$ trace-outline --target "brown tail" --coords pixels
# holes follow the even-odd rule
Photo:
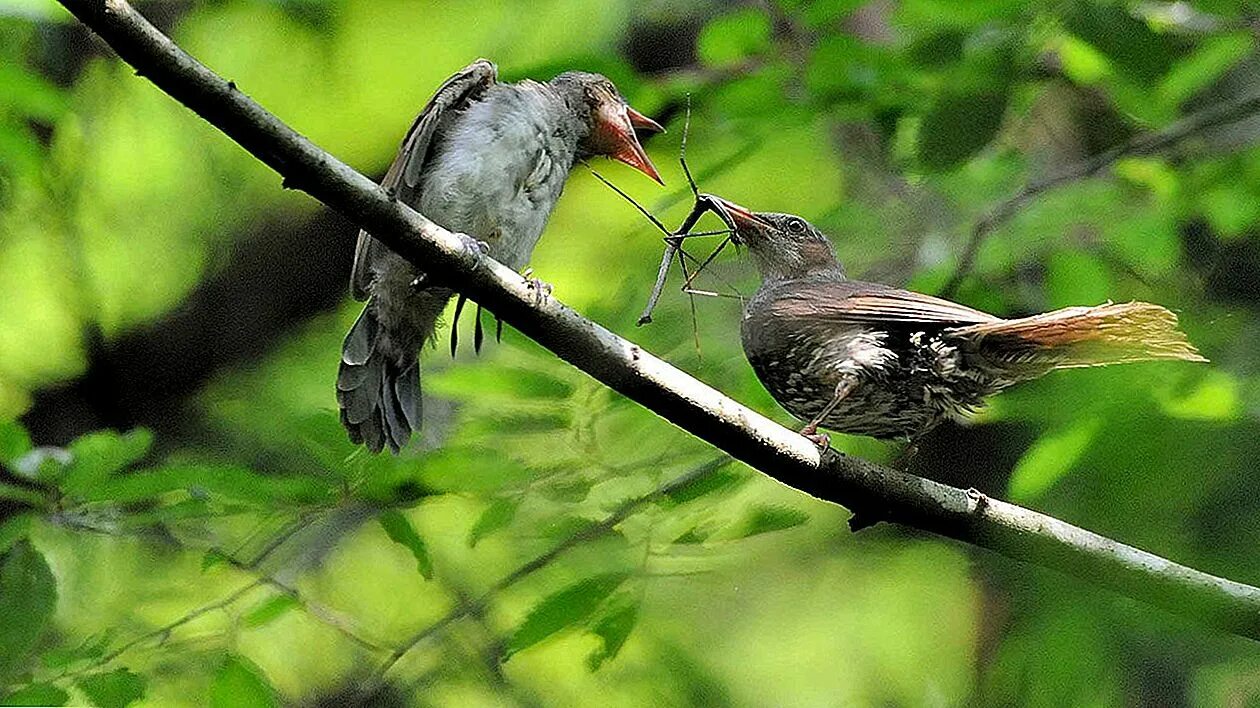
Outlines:
[[[1109,303],[1094,307],[1071,307],[1025,318],[985,323],[954,329],[951,333],[975,338],[980,352],[986,358],[1008,365],[1026,365],[1043,370],[1104,365],[1127,362],[1168,359],[1203,362],[1207,361],[1177,327],[1177,315],[1163,307],[1145,302],[1131,302],[1122,304]]]

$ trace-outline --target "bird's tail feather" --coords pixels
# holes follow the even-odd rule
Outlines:
[[[1193,361],[1207,361],[1177,327],[1177,316],[1165,308],[1144,301],[1118,304],[1109,303],[1093,307],[1071,307],[1025,318],[985,323],[954,329],[951,333],[975,339],[983,357],[1007,367],[1039,369],[1043,372],[1051,369],[1096,366],[1127,362],[1167,359]]]
[[[412,432],[420,430],[422,411],[419,365],[415,352],[407,349],[392,351],[393,347],[382,346],[388,335],[381,328],[370,302],[350,330],[344,342],[336,386],[341,420],[353,442],[366,445],[372,452],[380,452],[386,445],[396,454],[409,440]]]

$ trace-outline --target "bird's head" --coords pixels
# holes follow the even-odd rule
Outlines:
[[[746,246],[753,257],[764,280],[799,278],[812,273],[826,271],[842,272],[831,243],[823,233],[803,218],[791,214],[767,212],[756,212],[724,199],[713,197],[722,218],[733,230],[732,241],[738,245]]]
[[[579,144],[579,157],[604,156],[624,163],[642,172],[659,183],[664,184],[657,170],[643,149],[635,133],[635,128],[661,133],[665,129],[653,120],[631,108],[612,82],[601,74],[573,71],[556,76],[550,83],[578,113],[590,128]]]

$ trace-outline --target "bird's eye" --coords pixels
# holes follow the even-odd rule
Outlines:
[[[796,218],[791,218],[787,220],[787,227],[790,232],[796,234],[801,234],[805,232],[805,225],[802,219]]]

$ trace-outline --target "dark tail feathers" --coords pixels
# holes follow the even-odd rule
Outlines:
[[[413,351],[400,361],[388,355],[387,347],[378,346],[383,335],[370,303],[353,325],[344,342],[336,385],[341,421],[353,443],[364,444],[374,453],[380,452],[387,444],[394,454],[407,444],[413,431],[419,431],[421,426],[422,402],[418,359]]]

